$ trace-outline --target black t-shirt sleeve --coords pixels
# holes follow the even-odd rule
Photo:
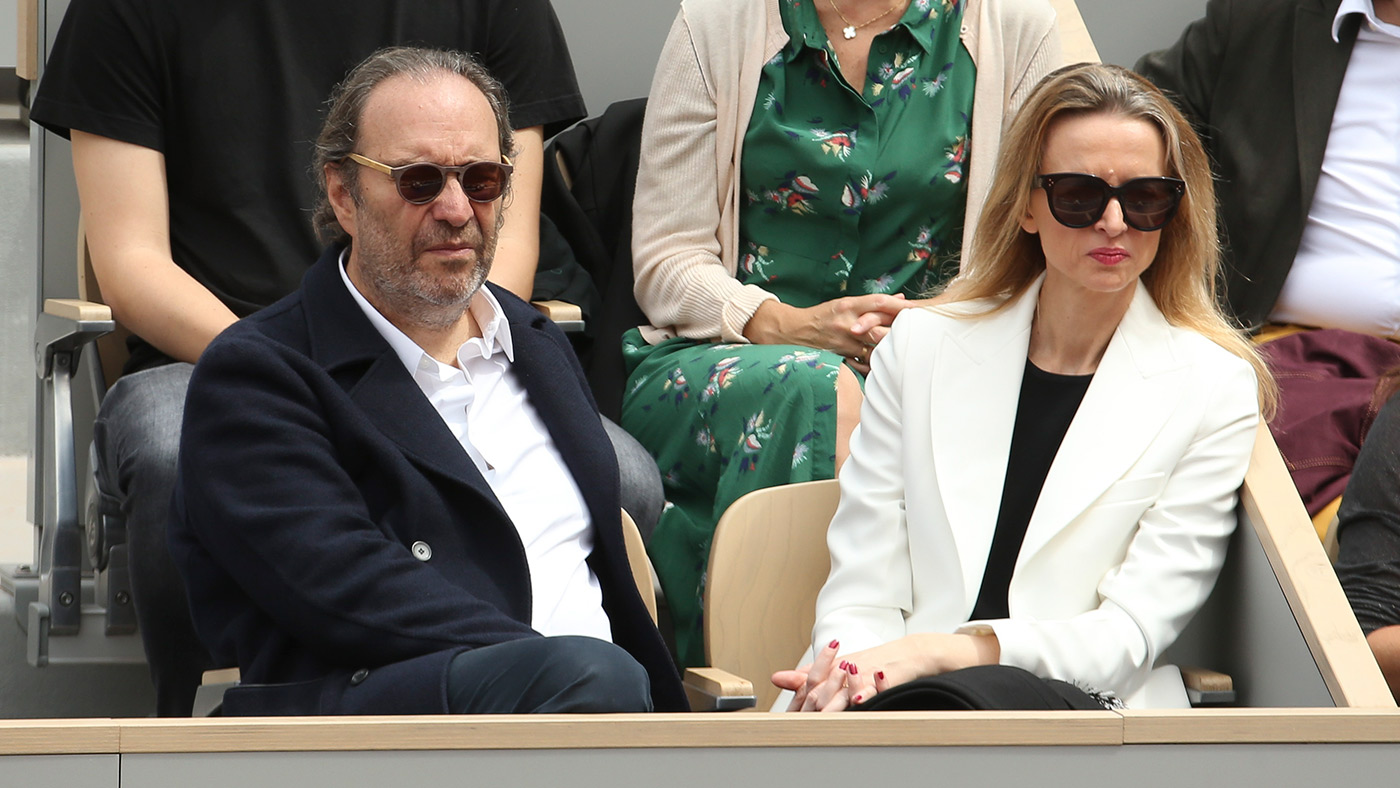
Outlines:
[[[1382,409],[1365,440],[1348,483],[1339,512],[1339,554],[1335,570],[1364,633],[1400,623],[1400,396],[1392,398]]]
[[[488,70],[504,85],[509,95],[511,124],[517,129],[543,125],[546,138],[584,117],[586,112],[562,28],[549,0],[506,0],[491,3],[490,35],[480,56]]]
[[[31,109],[31,118],[50,131],[65,137],[74,129],[164,152],[165,145],[162,121],[165,111],[158,59],[162,51],[155,25],[146,8],[121,0],[73,0],[60,26]]]

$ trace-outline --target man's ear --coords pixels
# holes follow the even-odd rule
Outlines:
[[[341,164],[327,163],[324,167],[328,199],[342,229],[353,238],[356,234],[355,221],[357,214],[357,206],[348,186],[345,182],[341,170]]]

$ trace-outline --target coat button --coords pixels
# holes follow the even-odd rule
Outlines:
[[[371,672],[367,669],[361,668],[353,673],[350,679],[350,686],[357,686],[365,681],[369,676]]]
[[[416,541],[411,546],[411,551],[415,558],[425,562],[431,559],[432,555],[432,549],[425,541]]]

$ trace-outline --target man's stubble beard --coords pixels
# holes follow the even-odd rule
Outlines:
[[[434,223],[430,231],[420,232],[406,248],[365,205],[360,205],[360,214],[372,221],[359,223],[360,233],[354,241],[362,274],[379,298],[382,311],[386,309],[399,319],[433,329],[444,329],[456,324],[469,307],[472,298],[485,282],[493,260],[501,222],[499,217],[489,235],[485,235],[475,218],[459,229],[443,222]],[[478,251],[469,272],[452,272],[459,275],[443,276],[442,265],[426,271],[418,262],[424,250],[445,242],[464,242]]]

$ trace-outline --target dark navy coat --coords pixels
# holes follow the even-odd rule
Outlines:
[[[241,667],[242,684],[225,696],[226,714],[446,713],[446,668],[454,655],[465,649],[540,635],[531,628],[531,587],[524,548],[512,523],[480,473],[394,353],[346,291],[338,269],[339,248],[333,247],[309,270],[299,291],[224,331],[204,352],[190,381],[170,530],[171,550],[186,582],[198,633],[217,659]],[[657,710],[683,710],[687,705],[676,671],[633,583],[620,531],[617,463],[575,358],[563,334],[526,302],[493,287],[512,329],[516,372],[581,491],[592,520],[595,544],[588,563],[599,579],[615,642],[647,668]],[[420,540],[432,548],[428,561],[418,560],[409,547]]]

